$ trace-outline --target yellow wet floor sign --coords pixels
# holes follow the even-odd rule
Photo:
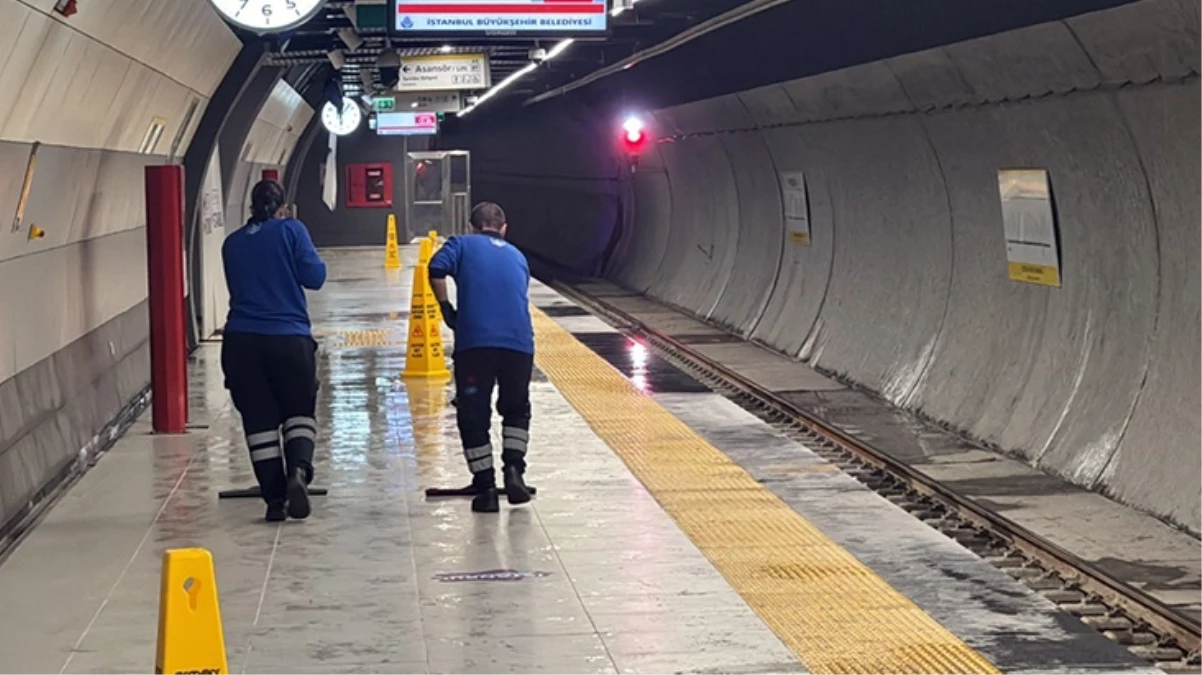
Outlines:
[[[387,224],[387,230],[386,251],[385,268],[391,270],[396,270],[401,268],[401,263],[399,255],[399,249],[396,218],[394,214],[389,214]]]
[[[434,251],[432,242],[427,236],[427,238],[420,240],[418,260],[418,265],[427,265],[433,256]]]
[[[409,323],[406,363],[402,377],[409,379],[417,378],[432,379],[450,379],[451,375],[447,367],[442,344],[440,326],[442,320],[440,308],[429,284],[428,263],[431,256],[432,243],[428,238],[420,241],[419,262],[415,267]]]
[[[164,552],[161,582],[159,618],[155,674],[228,674],[228,669],[212,555],[205,549],[175,549]]]

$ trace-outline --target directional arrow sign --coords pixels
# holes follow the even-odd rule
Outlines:
[[[491,86],[491,82],[488,56],[484,54],[450,54],[418,57],[403,57],[399,80],[395,88],[399,91],[433,91],[485,89]]]

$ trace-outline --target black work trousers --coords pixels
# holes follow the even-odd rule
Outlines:
[[[498,389],[497,413],[502,417],[502,460],[505,466],[514,466],[520,473],[525,471],[531,412],[529,389],[533,365],[533,355],[506,349],[481,348],[455,351],[454,370],[457,394],[457,421],[466,460],[475,486],[490,487],[496,484],[490,431],[491,423],[491,403],[494,386]]]
[[[268,504],[281,503],[286,499],[287,472],[300,471],[306,483],[313,479],[313,460],[316,436],[315,408],[318,383],[316,372],[317,342],[311,337],[226,332],[223,336],[221,360],[225,384],[241,417],[254,471],[264,499]]]

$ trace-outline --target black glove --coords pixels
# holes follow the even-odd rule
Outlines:
[[[457,312],[454,306],[448,301],[440,302],[441,313],[448,327],[453,331],[456,329]]]

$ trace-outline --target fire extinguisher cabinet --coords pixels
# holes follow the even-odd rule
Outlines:
[[[347,191],[346,204],[347,208],[391,208],[393,204],[393,184],[391,163],[372,163],[370,164],[352,164],[347,166]]]

